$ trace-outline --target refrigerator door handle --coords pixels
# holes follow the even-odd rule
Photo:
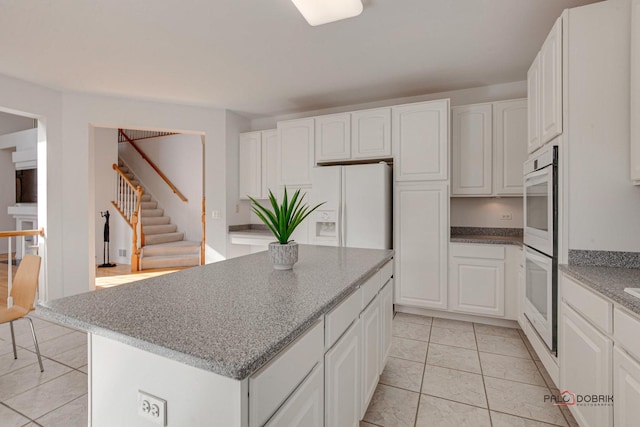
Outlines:
[[[341,172],[341,185],[340,216],[340,222],[339,220],[340,228],[339,230],[340,234],[340,239],[339,246],[342,247],[346,246],[346,186],[346,182],[347,176],[345,167],[343,167]]]

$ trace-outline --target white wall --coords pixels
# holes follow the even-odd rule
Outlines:
[[[34,119],[29,117],[21,116],[18,115],[5,113],[0,111],[0,135],[4,135],[10,133],[16,132],[33,128],[34,126]]]
[[[109,258],[112,263],[121,264],[130,264],[131,249],[131,228],[111,203],[114,199],[114,172],[111,166],[118,161],[117,129],[101,128],[92,128],[94,144],[94,165],[92,169],[95,176],[94,189],[95,196],[93,213],[96,226],[95,231],[95,264],[103,264],[103,240],[104,220],[100,213],[108,210],[110,214],[110,247]],[[118,257],[118,249],[126,249],[127,257]]]
[[[118,153],[125,163],[131,167],[132,171],[141,182],[146,192],[151,194],[160,208],[164,209],[165,215],[171,217],[171,222],[178,226],[178,231],[185,233],[185,240],[201,242],[202,238],[201,216],[202,212],[203,182],[203,148],[201,136],[193,134],[180,134],[136,141],[136,145],[148,156],[186,198],[187,202],[181,200],[155,171],[129,143],[118,144]]]
[[[568,78],[565,82],[565,95],[568,99],[568,107],[565,111],[565,131],[569,162],[563,164],[568,170],[569,233],[568,249],[640,252],[640,188],[631,184],[629,172],[629,143],[630,139],[629,104],[629,81],[630,5],[629,0],[615,0],[570,10],[568,32],[570,44],[567,54],[568,62]]]
[[[485,102],[490,102],[509,99],[523,98],[527,97],[527,81],[515,82],[444,92],[407,97],[384,100],[362,104],[356,104],[294,114],[269,117],[255,119],[251,121],[251,130],[259,130],[274,129],[278,121],[306,117],[373,108],[440,99],[450,98],[452,106],[471,104]]]
[[[4,231],[15,230],[16,223],[13,217],[8,214],[7,207],[15,205],[15,168],[12,159],[12,149],[0,149],[0,231]],[[6,254],[8,249],[7,243],[7,239],[0,239],[0,254]],[[12,238],[12,247],[15,251],[15,238]]]
[[[519,197],[485,198],[479,198],[471,197],[467,198],[457,197],[450,200],[450,222],[452,227],[481,227],[504,228],[523,228],[523,199]],[[501,216],[506,213],[512,214],[512,220],[502,220]]]
[[[39,297],[43,299],[60,297],[68,293],[66,289],[73,286],[64,279],[65,273],[63,263],[64,255],[63,235],[73,233],[74,223],[62,219],[64,216],[62,198],[62,178],[60,171],[63,156],[62,123],[62,98],[60,92],[3,75],[0,75],[0,111],[7,113],[26,116],[38,119],[38,218],[39,226],[44,228],[46,234],[39,251],[46,256],[41,268],[40,289]]]

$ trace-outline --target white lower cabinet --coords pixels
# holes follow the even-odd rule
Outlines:
[[[380,351],[381,335],[380,309],[379,304],[380,298],[378,295],[362,313],[360,318],[362,333],[362,361],[361,365],[362,379],[361,413],[360,416],[363,417],[377,385],[379,377]]]
[[[614,421],[616,427],[626,427],[637,426],[640,421],[640,363],[625,352],[616,346],[614,349],[613,362],[614,392]]]
[[[380,348],[381,351],[379,373],[381,376],[387,361],[390,352],[392,335],[393,309],[393,279],[390,279],[380,292],[381,327],[382,325],[381,338],[382,342]]]
[[[358,319],[325,355],[325,425],[331,426],[358,427],[361,416],[360,406],[361,402],[361,373],[360,369],[361,351],[361,327],[360,320]]]
[[[318,362],[307,378],[289,398],[273,417],[269,421],[266,425],[268,427],[295,427],[299,426],[312,427],[324,427],[324,372],[322,362]]]
[[[613,341],[593,326],[563,301],[561,308],[561,314],[559,322],[560,333],[559,353],[560,375],[560,388],[574,394],[578,400],[578,404],[570,406],[572,413],[581,427],[597,427],[613,425],[613,408],[609,406],[588,406],[588,404],[580,405],[580,396],[606,395],[612,395],[612,353]]]
[[[483,315],[503,317],[505,313],[505,247],[497,245],[450,244],[451,257],[450,261],[449,306],[452,311]]]

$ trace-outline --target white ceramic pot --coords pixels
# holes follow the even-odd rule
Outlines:
[[[269,243],[269,253],[274,270],[291,270],[293,266],[298,260],[298,244],[292,241],[286,244],[281,244],[278,242],[273,242]]]

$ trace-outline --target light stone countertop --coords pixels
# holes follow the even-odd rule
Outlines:
[[[99,291],[95,291],[46,302],[37,306],[37,313],[67,325],[99,335],[199,368],[239,380],[245,379],[267,362],[392,258],[393,250],[361,249],[300,245],[299,261],[290,272],[272,270],[267,251],[206,265]]]
[[[503,244],[521,246],[523,245],[523,237],[519,236],[510,236],[488,235],[450,235],[450,243],[467,243],[490,244]]]
[[[640,269],[594,266],[566,265],[559,265],[560,271],[577,280],[598,293],[617,303],[640,316],[640,299],[624,292],[624,288],[630,287],[635,288],[640,287]]]

